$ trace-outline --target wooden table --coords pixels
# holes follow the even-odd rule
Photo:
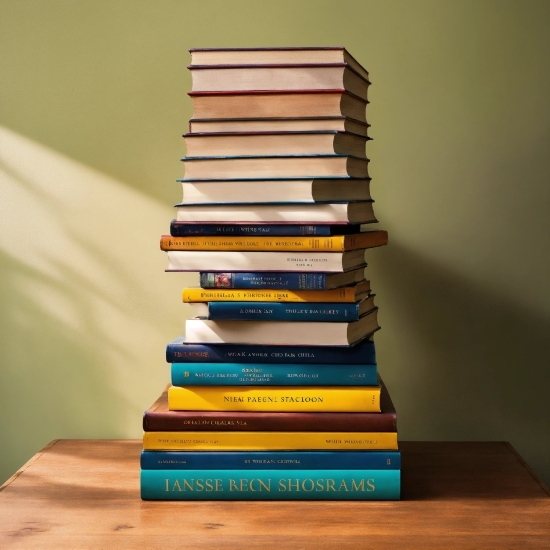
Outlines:
[[[190,548],[240,549],[275,548],[279,550],[298,549],[427,549],[550,548],[550,494],[510,445],[502,442],[401,442],[403,466],[402,478],[402,501],[392,502],[219,502],[143,502],[139,496],[139,454],[142,442],[134,440],[54,440],[0,488],[0,548],[49,549],[153,549],[166,550]]]

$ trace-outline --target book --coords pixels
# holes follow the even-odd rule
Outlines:
[[[169,235],[163,235],[160,239],[160,248],[165,251],[172,250],[228,250],[251,251],[270,251],[293,252],[305,251],[309,252],[318,251],[333,251],[338,252],[383,246],[387,244],[387,231],[373,230],[351,235],[315,236],[189,236],[176,237]]]
[[[208,470],[212,469],[231,470],[260,470],[273,469],[290,470],[305,469],[320,470],[324,469],[335,470],[363,469],[386,470],[397,470],[401,468],[401,451],[374,451],[211,451],[207,452],[181,451],[141,451],[140,463],[141,469],[166,470],[191,470],[195,469]]]
[[[308,272],[343,272],[355,270],[366,265],[364,249],[344,252],[293,252],[287,253],[273,252],[211,251],[167,251],[168,265],[166,271],[190,271],[194,272],[209,271],[247,272],[254,271]]]
[[[319,179],[296,179],[260,180],[256,179],[236,180],[229,182],[221,179],[215,180],[200,180],[196,181],[180,180],[182,187],[183,195],[181,204],[211,204],[228,203],[232,204],[247,203],[304,203],[360,201],[371,201],[370,186],[370,179],[346,178],[341,178]]]
[[[214,133],[248,132],[263,131],[271,132],[326,131],[332,131],[349,132],[367,138],[370,125],[365,122],[342,116],[308,117],[301,116],[290,118],[218,118],[193,118],[189,120],[189,131],[193,133],[201,133],[205,134]],[[365,107],[362,103],[363,112]]]
[[[174,432],[185,431],[221,431],[226,430],[234,432],[244,431],[313,432],[319,431],[338,432],[397,432],[397,415],[393,403],[385,385],[380,381],[381,386],[380,399],[381,412],[277,412],[227,411],[169,411],[168,406],[167,388],[143,415],[143,429],[150,432],[155,431]]]
[[[193,48],[189,50],[191,57],[191,65],[261,65],[268,64],[272,65],[287,64],[318,64],[347,63],[364,78],[368,80],[369,76],[368,72],[343,46],[333,47],[281,47],[259,48]]]
[[[194,317],[212,320],[248,320],[310,322],[345,322],[356,321],[365,314],[375,309],[373,294],[354,303],[326,302],[311,303],[265,302],[227,302],[219,301],[190,303]]]
[[[328,290],[365,281],[364,268],[354,270],[343,273],[278,273],[274,272],[270,273],[207,272],[200,272],[200,287],[205,288],[233,288],[266,289],[270,288],[284,290]]]
[[[268,92],[255,90],[216,92],[188,92],[193,104],[193,116],[191,120],[202,119],[212,120],[219,119],[274,119],[289,120],[319,118],[345,117],[366,124],[366,109],[367,101],[342,89],[335,90],[289,90]]]
[[[176,220],[185,222],[222,223],[242,222],[254,224],[263,223],[287,223],[303,225],[312,224],[318,225],[325,224],[363,224],[377,221],[374,215],[372,201],[360,201],[345,203],[322,203],[318,204],[288,203],[266,204],[222,204],[224,203],[206,205],[202,204],[180,204],[176,205]]]
[[[242,179],[313,178],[336,177],[345,177],[368,178],[368,167],[369,159],[337,154],[316,154],[311,155],[285,155],[253,157],[249,156],[215,157],[185,157],[181,159],[185,170],[184,180],[202,180],[225,179],[229,180]]]
[[[190,343],[216,343],[278,345],[335,346],[345,346],[353,344],[372,334],[380,328],[377,321],[377,308],[357,320],[350,322],[302,322],[298,328],[295,322],[275,321],[214,321],[196,318],[186,319],[185,324],[186,340]]]
[[[365,226],[358,224],[317,225],[279,224],[258,224],[234,223],[211,223],[179,222],[173,219],[170,225],[170,235],[175,236],[204,235],[257,236],[263,236],[284,235],[288,236],[313,235],[328,236],[342,234],[351,234],[360,232]]]
[[[337,364],[342,363],[353,364],[376,363],[375,345],[373,341],[366,339],[352,346],[331,347],[323,346],[307,346],[303,345],[291,346],[274,346],[231,344],[193,344],[186,341],[184,335],[169,343],[166,348],[166,361],[170,363],[175,362],[198,362],[207,363],[211,362],[222,363],[230,362],[245,363],[281,363],[281,362],[314,364],[319,363]]]
[[[314,386],[272,386],[268,387],[256,386],[194,386],[190,387],[172,386],[168,387],[168,406],[170,410],[192,410],[213,411],[217,410],[234,411],[267,411],[276,412],[280,411],[297,412],[301,411],[318,412],[380,412],[380,385],[359,387],[351,386],[320,387]]]
[[[346,63],[332,63],[328,64],[304,64],[212,65],[188,65],[192,79],[192,91],[238,91],[259,90],[263,91],[314,90],[345,90],[365,100],[368,99],[369,80],[350,65]]]
[[[246,451],[305,450],[397,450],[397,432],[341,432],[282,432],[274,431],[268,432],[246,431],[184,431],[180,432],[144,432],[143,437],[143,450],[178,451]]]
[[[309,385],[322,386],[373,386],[378,384],[376,364],[351,365],[311,364],[305,364],[223,363],[171,363],[171,381],[174,386],[228,386],[235,385],[286,386],[290,385],[299,386]]]
[[[148,470],[141,470],[140,479],[141,499],[146,500],[358,500],[398,500],[400,496],[400,470],[292,470],[265,470],[251,472],[247,469],[235,470]]]
[[[245,302],[348,302],[356,302],[364,298],[370,291],[370,281],[366,280],[355,285],[329,290],[298,290],[294,291],[288,290],[260,289],[207,289],[191,287],[185,288],[182,292],[182,302],[199,302],[222,301]]]
[[[264,130],[250,132],[214,133],[203,134],[199,133],[187,133],[183,136],[186,147],[186,153],[188,157],[250,156],[301,155],[330,154],[338,154],[351,155],[358,158],[366,158],[365,146],[368,138],[352,133],[326,130],[293,132],[269,132]]]

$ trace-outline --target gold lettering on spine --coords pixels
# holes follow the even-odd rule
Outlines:
[[[352,490],[355,491],[360,491],[364,492],[365,491],[365,487],[364,484],[365,480],[363,478],[358,485],[354,479],[352,479]]]
[[[188,479],[183,479],[184,488],[183,489],[184,491],[188,489],[187,488],[191,491],[193,491],[194,490],[193,485],[193,481],[192,479],[190,484],[187,480]]]
[[[167,478],[165,478],[165,492],[169,492],[169,479]]]
[[[375,490],[374,480],[372,479],[368,479],[367,482],[367,487],[368,485],[367,491],[372,492],[376,491]]]
[[[176,479],[174,482],[172,489],[172,491],[175,491],[177,487],[178,492],[179,491],[183,491],[182,490],[180,486],[179,481]],[[168,480],[167,481],[168,483]]]
[[[334,486],[335,482],[334,479],[327,479],[326,482],[326,488],[327,492],[331,490],[333,491],[337,491],[336,490]]]
[[[338,491],[344,490],[345,491],[349,491],[349,490],[346,483],[344,479],[342,479],[340,485],[338,489]]]
[[[308,478],[308,479],[303,480],[301,486],[303,491],[309,492],[314,490],[315,486],[315,482],[311,479]],[[308,485],[308,481],[309,483],[311,485]]]

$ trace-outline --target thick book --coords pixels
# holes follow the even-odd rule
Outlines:
[[[170,410],[197,410],[208,411],[223,410],[227,411],[316,412],[380,412],[380,385],[374,386],[338,386],[332,387],[318,386],[272,386],[268,387],[256,386],[194,386],[190,387],[172,386],[168,387],[168,406]]]
[[[367,227],[359,224],[316,225],[280,224],[256,224],[234,223],[209,223],[179,222],[173,219],[170,225],[170,233],[173,237],[180,236],[202,235],[249,236],[294,236],[313,235],[322,236],[339,235],[359,233]]]
[[[224,203],[210,204],[176,204],[176,221],[211,223],[231,223],[235,222],[253,224],[272,223],[286,223],[304,225],[312,224],[316,225],[327,224],[364,224],[378,221],[374,215],[373,201],[359,201],[355,202],[333,203],[272,203],[268,204],[258,203],[250,203],[228,204]]]
[[[344,500],[348,501],[379,500],[400,500],[400,470],[296,470],[276,469],[251,472],[246,468],[239,470],[141,470],[140,484],[141,496],[143,500],[282,500]]]
[[[228,180],[245,179],[310,178],[345,177],[368,178],[369,158],[355,157],[350,155],[332,154],[311,154],[307,155],[247,156],[217,157],[192,157],[188,156],[181,159],[185,169],[184,180],[203,180],[224,179]]]
[[[351,345],[372,334],[380,328],[377,321],[377,308],[357,320],[349,322],[302,322],[298,327],[295,322],[275,321],[214,321],[196,318],[186,319],[185,324],[186,340],[190,343],[210,343],[280,345],[333,346],[344,346]]]
[[[285,412],[215,411],[169,411],[168,406],[167,388],[143,415],[143,428],[145,432],[161,431],[168,432],[191,431],[221,431],[226,430],[234,432],[248,431],[307,432],[325,431],[334,432],[397,432],[397,416],[395,408],[385,385],[381,382],[380,404],[381,412],[352,413],[338,412]]]
[[[311,364],[306,364],[224,363],[171,363],[171,381],[174,386],[222,386],[245,385],[272,386],[302,386],[306,385],[325,386],[373,386],[378,384],[376,364],[351,365]]]
[[[251,272],[278,272],[331,272],[340,273],[355,270],[366,265],[364,249],[344,252],[270,252],[212,251],[167,251],[168,265],[166,271],[184,271],[199,272],[206,271]]]
[[[282,290],[328,290],[361,282],[365,280],[364,267],[344,273],[275,273],[263,273],[201,272],[200,277],[200,287],[205,288],[275,289]]]
[[[295,252],[304,251],[310,252],[319,251],[327,252],[331,251],[338,252],[377,247],[386,245],[388,241],[388,235],[386,231],[380,230],[372,230],[350,235],[337,235],[324,237],[320,236],[248,236],[244,237],[234,236],[188,236],[176,237],[169,235],[162,235],[160,239],[160,248],[165,251],[172,250],[210,250],[267,251]]]
[[[255,289],[206,289],[199,287],[193,287],[185,288],[182,292],[182,300],[187,303],[194,302],[228,301],[233,302],[316,302],[353,303],[365,298],[370,291],[370,281],[365,281],[353,285],[330,290],[295,290]]]
[[[166,348],[166,362],[200,362],[207,363],[211,362],[224,363],[228,362],[247,363],[308,363],[313,364],[320,363],[337,364],[342,363],[353,364],[376,363],[375,345],[373,341],[366,339],[352,346],[341,346],[337,347],[300,345],[294,346],[272,346],[233,344],[193,344],[186,341],[184,335],[168,344]]]
[[[291,431],[287,432],[235,431],[184,431],[180,432],[144,432],[143,437],[143,450],[209,451],[308,450],[398,450],[397,432],[372,432],[305,432]]]
[[[366,158],[366,144],[368,138],[352,133],[326,130],[293,132],[271,132],[263,131],[220,133],[187,133],[183,135],[187,157],[261,156],[337,154],[350,155],[360,158]]]
[[[370,180],[357,178],[323,178],[311,179],[250,179],[227,181],[222,179],[214,180],[201,180],[195,181],[181,180],[183,195],[181,204],[212,204],[227,203],[231,204],[248,203],[304,203],[308,204],[360,201],[371,201],[370,186]]]
[[[259,90],[263,91],[314,90],[346,90],[363,99],[368,100],[369,80],[350,65],[346,63],[332,63],[328,64],[278,64],[238,65],[188,65],[192,79],[192,91],[238,91]]]
[[[366,124],[366,111],[367,101],[342,89],[334,90],[294,90],[272,91],[268,92],[255,90],[216,92],[189,92],[193,105],[193,116],[192,121],[198,119],[206,120],[225,119],[250,119],[291,120],[310,119],[314,118],[329,119],[344,117]],[[328,123],[322,129],[329,128]]]
[[[226,451],[195,452],[191,451],[142,451],[140,463],[142,469],[163,470],[191,470],[195,469],[209,470],[213,469],[230,470],[264,470],[268,469],[297,470],[304,469],[321,470],[325,469],[334,470],[364,469],[385,470],[397,470],[401,468],[401,451]]]
[[[211,133],[252,132],[262,131],[269,132],[326,131],[333,131],[348,132],[368,138],[368,130],[370,126],[368,123],[343,116],[308,117],[303,116],[290,118],[208,118],[204,119],[194,118],[189,120],[189,131],[193,133],[200,133],[207,134]],[[359,108],[362,108],[364,116],[364,104],[360,104]]]
[[[347,63],[356,71],[368,80],[369,76],[368,71],[342,46],[326,46],[324,47],[286,47],[252,48],[193,48],[189,50],[192,65],[260,65],[267,64],[271,65],[288,64],[318,64]]]

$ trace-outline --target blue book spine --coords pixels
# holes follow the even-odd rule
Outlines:
[[[364,469],[342,470],[318,469],[288,470],[276,469],[253,471],[247,469],[237,470],[207,470],[203,469],[189,470],[141,470],[140,486],[142,500],[398,500],[400,496],[400,470],[384,470]]]
[[[200,286],[203,288],[230,288],[253,289],[312,290],[326,290],[326,280],[327,274],[314,272],[310,273],[300,272],[293,273],[289,272],[266,272],[244,273],[232,272],[228,273],[214,272],[212,273],[200,272]]]
[[[296,346],[284,345],[278,346],[238,344],[186,344],[183,336],[167,345],[166,352],[166,360],[170,363],[185,363],[189,362],[212,363],[257,363],[328,364],[376,364],[375,347],[373,341],[365,339],[352,346]]]
[[[264,470],[268,469],[293,470],[396,470],[401,469],[401,456],[400,451],[280,451],[221,452],[213,451],[208,452],[150,451],[141,451],[141,468],[156,470],[240,470]]]
[[[208,320],[248,320],[293,321],[334,322],[351,322],[359,319],[359,303],[313,303],[259,302],[208,302]]]
[[[377,364],[354,365],[306,364],[227,363],[171,363],[171,381],[174,386],[208,386],[253,385],[266,386],[275,385],[282,386],[287,385],[300,386],[304,385],[313,386],[378,386],[377,369]]]

